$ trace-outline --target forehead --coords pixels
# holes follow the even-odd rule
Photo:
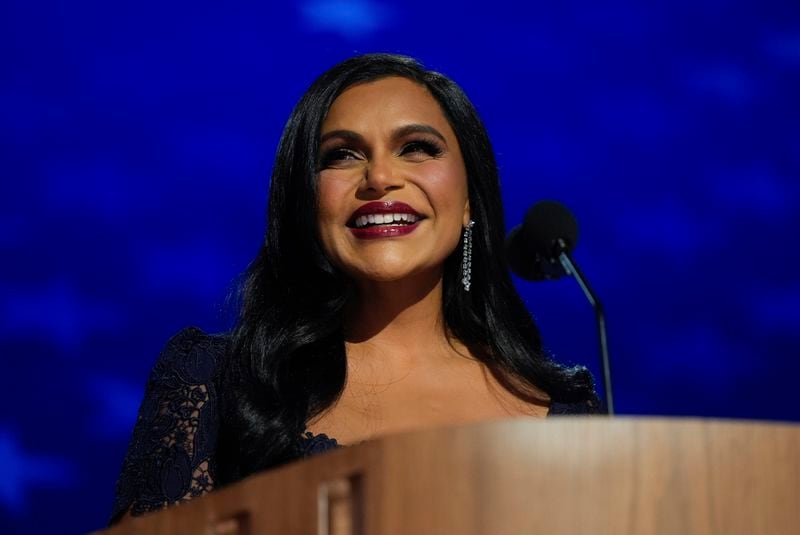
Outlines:
[[[436,100],[424,86],[402,77],[391,77],[360,84],[350,87],[340,94],[333,103],[322,126],[322,134],[329,130],[344,129],[353,130],[358,132],[384,128],[391,129],[404,124],[428,124],[437,128],[446,136],[455,137],[450,125]]]

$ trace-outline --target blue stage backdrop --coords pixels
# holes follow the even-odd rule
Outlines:
[[[188,324],[219,332],[231,325],[225,296],[260,245],[271,162],[282,127],[295,101],[318,72],[355,53],[382,51],[410,54],[455,78],[474,100],[491,133],[501,168],[508,226],[516,225],[531,202],[557,198],[574,209],[582,228],[575,256],[606,304],[618,410],[628,414],[800,420],[796,386],[800,372],[800,258],[794,249],[800,227],[800,22],[797,2],[596,1],[467,3],[460,1],[301,0],[295,3],[31,2],[12,0],[0,6],[0,155],[3,193],[0,197],[0,347],[4,366],[0,388],[0,532],[80,533],[103,526],[148,372],[167,338]],[[563,361],[587,364],[598,374],[593,314],[574,280],[545,283],[517,282],[554,355]]]

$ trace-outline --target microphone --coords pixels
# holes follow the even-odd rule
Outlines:
[[[563,205],[555,201],[540,201],[529,209],[522,224],[515,227],[510,231],[505,242],[505,250],[508,263],[513,272],[524,279],[533,281],[557,279],[565,275],[573,275],[595,311],[604,384],[608,414],[614,416],[614,408],[608,347],[603,306],[570,253],[578,243],[578,224],[572,213]]]
[[[571,212],[563,205],[555,201],[540,201],[530,208],[525,216],[524,223],[513,228],[506,240],[506,256],[511,269],[520,277],[527,280],[548,280],[557,279],[569,273],[558,259],[561,250],[571,251],[578,243],[578,224]]]

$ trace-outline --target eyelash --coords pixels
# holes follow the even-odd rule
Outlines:
[[[431,141],[425,140],[412,140],[405,144],[400,150],[399,154],[402,156],[417,152],[421,152],[432,158],[438,157],[443,153],[443,149],[437,144]],[[343,147],[333,147],[325,152],[320,159],[320,169],[328,168],[331,164],[348,159],[358,159],[357,152],[345,146]]]
[[[439,145],[433,142],[426,140],[414,140],[404,145],[400,152],[401,156],[410,152],[415,152],[408,149],[413,148],[417,148],[429,156],[433,157],[437,157],[441,155],[443,151]]]
[[[343,147],[335,147],[325,152],[320,159],[320,168],[324,169],[332,164],[332,163],[344,160],[346,156],[356,157],[354,151]]]

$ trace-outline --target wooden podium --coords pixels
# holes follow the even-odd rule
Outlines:
[[[271,535],[391,535],[664,534],[800,534],[800,426],[730,421],[593,417],[538,420],[518,419],[414,432],[379,439],[278,468],[162,512],[128,520],[105,533],[112,535],[134,534]]]

